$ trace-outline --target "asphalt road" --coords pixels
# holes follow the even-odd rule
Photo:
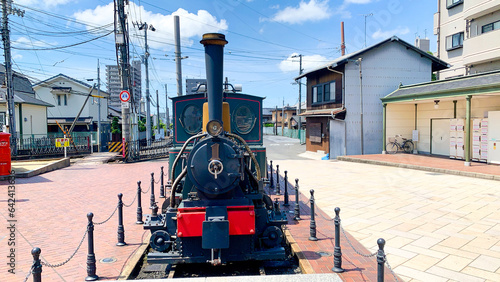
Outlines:
[[[267,150],[267,156],[268,160],[306,160],[307,158],[301,157],[298,155],[305,152],[306,148],[305,144],[301,145],[299,139],[294,139],[286,137],[271,135],[264,135],[264,145]]]

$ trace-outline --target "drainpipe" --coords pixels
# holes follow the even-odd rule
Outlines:
[[[328,70],[335,73],[340,74],[342,77],[342,109],[345,109],[345,84],[344,73],[342,72],[337,71],[331,68],[331,66],[327,66],[327,70]]]
[[[415,116],[414,121],[415,125],[414,126],[414,130],[417,130],[417,111],[418,107],[417,104],[414,104],[415,108]],[[414,141],[415,146],[413,150],[413,154],[418,154],[417,146],[416,142],[417,142],[419,141]]]
[[[456,119],[457,107],[457,100],[455,100],[453,101],[454,107],[454,119]]]

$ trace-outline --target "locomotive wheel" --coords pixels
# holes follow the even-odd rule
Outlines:
[[[150,244],[153,249],[157,251],[162,252],[166,251],[171,245],[170,235],[167,231],[159,230],[154,232],[151,236],[150,240]]]
[[[283,234],[280,228],[279,228],[275,226],[268,226],[263,233],[262,241],[266,246],[270,248],[275,247],[280,245],[283,239]]]
[[[267,210],[272,210],[273,208],[273,202],[269,195],[264,194],[263,197],[263,201],[265,205]]]
[[[167,197],[163,203],[162,206],[161,213],[164,214],[166,213],[168,206],[169,208],[170,202],[170,197]]]

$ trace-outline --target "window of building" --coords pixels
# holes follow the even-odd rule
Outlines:
[[[459,5],[463,3],[463,0],[447,0],[447,9],[449,9]]]
[[[490,23],[482,26],[482,33],[485,33],[493,30],[497,30],[500,29],[500,21],[498,21],[496,22]]]
[[[67,106],[67,95],[63,94],[59,94],[61,95],[57,95],[57,100],[58,106],[65,105],[63,106]]]
[[[287,114],[286,112],[284,118],[287,119]]]
[[[330,82],[317,85],[313,87],[313,104],[316,103],[322,103],[335,102],[335,81]]]
[[[282,117],[282,112],[279,113],[280,117]]]
[[[4,112],[0,112],[0,130],[2,126],[6,124],[6,113]]]
[[[460,32],[446,37],[446,50],[451,50],[459,48],[462,48],[463,44],[464,34],[464,32]]]

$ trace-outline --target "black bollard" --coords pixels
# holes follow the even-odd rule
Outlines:
[[[279,169],[279,165],[276,165],[276,192],[275,190],[276,195],[280,195],[280,178]]]
[[[33,282],[39,282],[43,281],[41,279],[42,267],[41,262],[39,257],[41,252],[40,248],[36,247],[32,249],[31,253],[33,257],[32,273],[33,277]]]
[[[377,243],[379,247],[379,249],[377,253],[377,282],[383,282],[384,280],[384,270],[385,258],[385,254],[384,249],[385,241],[383,238],[379,238],[377,241]]]
[[[284,202],[283,206],[289,206],[288,191],[288,182],[287,171],[284,171],[285,176],[284,177]]]
[[[154,187],[154,174],[152,171],[151,176],[151,189],[150,204],[150,208],[152,208],[155,202]]]
[[[96,261],[94,251],[94,245],[93,236],[94,226],[92,221],[93,217],[93,213],[89,213],[87,214],[88,220],[88,225],[87,229],[88,237],[88,245],[87,266],[87,277],[84,279],[87,281],[93,281],[98,280],[99,277],[96,274]]]
[[[299,198],[299,187],[298,183],[299,179],[295,179],[296,184],[295,187],[295,205],[294,216],[294,220],[298,221],[299,219],[300,221],[300,215]]]
[[[334,219],[335,231],[335,237],[334,258],[334,266],[332,269],[333,272],[340,273],[344,272],[344,268],[343,270],[341,266],[342,264],[342,256],[340,242],[340,219],[339,215],[340,211],[340,208],[336,207],[335,210],[336,215]]]
[[[270,162],[270,186],[268,187],[273,188],[274,188],[273,170],[272,159]]]
[[[142,219],[142,214],[141,197],[142,192],[141,187],[141,181],[138,181],[137,184],[138,184],[137,193],[138,202],[137,213],[137,219],[136,224],[142,224],[144,223]]]
[[[164,181],[164,168],[165,167],[161,166],[161,170],[160,185],[160,194],[159,198],[165,198]]]
[[[118,228],[117,232],[118,242],[116,245],[117,246],[123,246],[127,244],[124,241],[125,236],[124,232],[123,219],[123,205],[122,198],[123,194],[119,192],[118,197]]]
[[[311,211],[310,230],[310,235],[309,240],[312,241],[316,241],[318,240],[316,236],[316,228],[315,215],[314,196],[314,191],[312,188],[310,191],[311,196],[310,201],[311,207]]]

